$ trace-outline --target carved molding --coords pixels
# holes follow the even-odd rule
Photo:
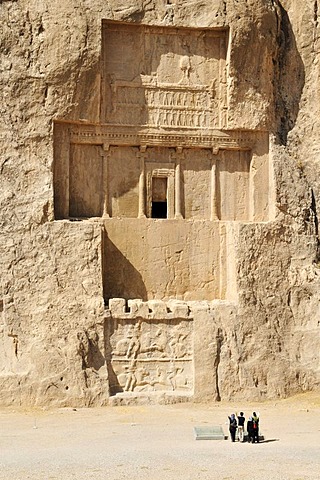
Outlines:
[[[140,130],[133,126],[129,128],[123,126],[90,124],[86,123],[66,122],[62,122],[70,125],[70,144],[82,144],[101,145],[105,144],[115,146],[161,146],[179,148],[210,148],[216,153],[219,149],[236,150],[252,150],[256,144],[257,138],[262,132],[229,130],[206,130],[206,133],[200,132],[197,134],[187,129],[184,133],[179,128],[179,133],[171,130],[166,132],[159,130],[153,132]]]

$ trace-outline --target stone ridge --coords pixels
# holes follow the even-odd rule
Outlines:
[[[192,320],[195,312],[203,312],[210,313],[216,308],[222,305],[236,306],[236,303],[228,301],[214,300],[216,301],[185,301],[172,299],[167,301],[155,300],[142,301],[141,299],[132,299],[126,300],[122,298],[113,298],[108,300],[108,305],[105,310],[104,318],[131,319],[139,318],[148,319],[159,319],[163,320],[178,319],[188,319]]]
[[[141,317],[145,319],[159,319],[166,320],[176,318],[190,319],[192,318],[189,307],[187,302],[173,300],[166,302],[158,300],[151,300],[144,302],[139,299],[134,299],[130,300],[126,303],[125,299],[114,298],[109,300],[109,309],[110,315],[114,318],[127,318],[125,319]],[[126,304],[127,306],[129,311],[126,311]]]

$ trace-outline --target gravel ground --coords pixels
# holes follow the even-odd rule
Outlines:
[[[115,480],[127,479],[134,480],[243,480],[320,480],[320,395],[308,394],[282,401],[253,404],[183,404],[160,406],[113,407],[86,409],[25,410],[9,408],[0,410],[0,480],[71,480],[100,479]],[[266,440],[260,444],[232,443],[228,440],[195,440],[194,426],[223,425],[224,433],[228,433],[226,422],[227,414],[244,410],[247,417],[255,410],[260,413],[261,430]]]

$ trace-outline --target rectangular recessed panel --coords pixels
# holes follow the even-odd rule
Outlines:
[[[192,393],[194,381],[193,364],[193,322],[186,319],[170,319],[148,320],[140,318],[136,319],[111,319],[106,322],[106,342],[107,362],[111,396],[119,393],[136,394],[158,392],[169,392],[180,395]],[[163,311],[162,317],[168,316]]]
[[[183,129],[216,128],[220,125],[221,112],[225,106],[225,70],[227,35],[225,29],[195,29],[126,24],[104,21],[103,26],[103,48],[102,121],[116,125],[162,127]]]
[[[102,205],[102,161],[100,147],[95,145],[72,145],[70,162],[69,183],[69,213],[70,217],[92,217],[101,215]]]

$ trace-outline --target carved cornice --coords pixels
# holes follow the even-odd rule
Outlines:
[[[253,149],[258,138],[263,134],[267,135],[267,132],[242,130],[205,130],[198,129],[192,130],[188,129],[176,131],[172,129],[165,131],[162,129],[137,129],[136,127],[81,123],[79,122],[60,122],[69,127],[70,137],[70,144],[83,144],[119,146],[158,146],[178,148],[209,148],[213,151],[218,151],[219,149],[236,150],[249,150]]]

